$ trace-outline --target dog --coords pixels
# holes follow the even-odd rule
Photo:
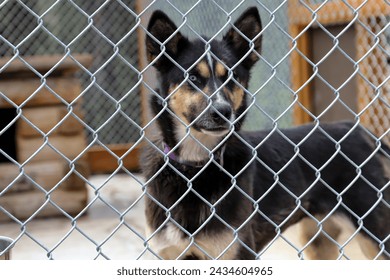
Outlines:
[[[292,128],[249,132],[241,130],[249,104],[247,90],[251,67],[258,61],[261,50],[262,26],[259,12],[255,6],[243,12],[221,39],[210,41],[206,38],[191,40],[182,34],[175,24],[164,12],[157,10],[152,14],[147,28],[146,45],[147,60],[157,69],[158,87],[149,102],[155,125],[143,152],[141,163],[145,181],[146,246],[155,256],[162,259],[259,259],[270,243],[279,236],[284,229],[306,217],[312,218],[320,231],[324,222],[335,213],[344,215],[354,222],[359,231],[377,245],[375,258],[389,258],[390,211],[389,207],[390,149],[371,135],[368,130],[354,122],[344,122],[324,124],[315,123]]]

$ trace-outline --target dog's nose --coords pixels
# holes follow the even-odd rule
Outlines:
[[[230,120],[232,113],[232,109],[230,105],[229,104],[221,103],[220,103],[213,104],[213,108],[214,107],[211,113],[211,117],[212,117],[214,121],[219,122],[223,122],[224,120],[221,116],[221,115],[228,120]]]

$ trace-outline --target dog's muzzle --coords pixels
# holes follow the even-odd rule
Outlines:
[[[217,136],[222,136],[226,135],[229,131],[233,120],[233,111],[230,104],[224,102],[222,103],[214,103],[198,120],[194,125],[194,128],[206,134]]]

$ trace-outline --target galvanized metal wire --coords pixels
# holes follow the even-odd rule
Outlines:
[[[20,179],[26,180],[45,199],[28,219],[19,219],[0,203],[0,211],[9,218],[8,226],[13,234],[13,246],[23,242],[30,242],[41,249],[42,256],[36,258],[56,259],[58,251],[66,245],[75,248],[68,257],[77,259],[77,245],[72,242],[74,236],[80,236],[91,250],[90,258],[117,258],[109,244],[120,235],[129,236],[132,257],[138,259],[159,256],[148,243],[166,223],[172,223],[185,233],[189,240],[188,248],[194,246],[211,258],[210,253],[195,242],[195,236],[205,224],[194,233],[189,233],[171,217],[170,212],[184,197],[168,209],[147,192],[147,186],[158,174],[146,181],[137,173],[131,172],[124,167],[123,159],[143,141],[154,145],[145,132],[154,126],[158,115],[142,122],[140,93],[143,86],[150,95],[156,95],[161,101],[165,110],[185,126],[185,123],[168,108],[167,100],[175,91],[164,99],[155,92],[155,85],[148,82],[146,78],[152,65],[142,65],[138,49],[144,46],[138,37],[139,32],[146,34],[146,20],[153,10],[161,9],[174,19],[181,32],[193,38],[199,38],[205,42],[205,52],[218,59],[210,50],[210,42],[220,37],[230,27],[241,11],[250,6],[257,6],[260,11],[263,23],[264,47],[252,74],[257,76],[244,91],[249,98],[248,118],[245,128],[252,130],[267,128],[279,134],[294,147],[295,154],[291,160],[298,158],[304,161],[312,170],[316,178],[308,188],[307,193],[319,181],[337,196],[337,204],[333,211],[320,219],[315,217],[302,206],[300,200],[305,193],[297,196],[279,180],[279,175],[288,165],[279,170],[273,170],[257,157],[256,148],[246,143],[235,130],[233,122],[229,136],[233,134],[253,151],[251,161],[237,174],[228,173],[212,154],[224,143],[210,150],[191,134],[188,126],[185,137],[179,141],[178,146],[189,137],[209,153],[209,159],[200,173],[211,164],[216,164],[232,180],[229,191],[238,190],[253,204],[253,214],[258,213],[274,226],[276,234],[272,242],[260,252],[252,252],[259,259],[278,238],[287,243],[302,260],[306,249],[320,233],[338,248],[340,258],[349,258],[344,249],[361,230],[381,242],[364,228],[362,221],[373,208],[361,218],[343,203],[342,194],[337,192],[321,178],[321,171],[328,165],[332,158],[320,167],[315,167],[300,154],[300,147],[313,133],[314,129],[296,145],[284,134],[280,128],[292,126],[295,107],[299,106],[313,121],[315,129],[319,129],[324,115],[337,103],[352,115],[356,124],[363,123],[374,129],[376,136],[367,131],[377,144],[376,150],[381,148],[380,140],[389,141],[390,99],[388,61],[382,59],[370,64],[363,72],[361,65],[365,60],[370,59],[378,52],[389,59],[389,16],[361,18],[359,14],[367,1],[358,6],[350,5],[348,1],[341,1],[354,15],[351,21],[347,22],[341,32],[335,35],[317,20],[318,12],[332,1],[298,1],[312,13],[312,21],[296,36],[292,36],[289,29],[288,0],[226,1],[213,0],[207,1],[143,1],[105,0],[93,1],[59,0],[43,1],[19,0],[15,1],[3,0],[0,4],[0,55],[9,58],[8,62],[0,66],[0,77],[14,60],[22,61],[40,80],[41,84],[24,102],[19,105],[0,91],[0,97],[14,112],[12,120],[0,127],[0,136],[5,135],[18,121],[23,120],[42,136],[42,144],[24,161],[19,161],[13,157],[0,145],[0,157],[18,168],[19,174],[4,186],[0,186],[0,197],[6,198]],[[288,219],[278,225],[258,208],[265,194],[256,201],[237,186],[237,177],[252,163],[257,161],[274,175],[275,185],[281,186],[294,200],[296,205],[288,217],[301,210],[316,223],[319,232],[301,248],[282,233],[282,228]],[[43,132],[23,114],[29,102],[44,87],[63,103],[67,110],[66,116],[48,132]],[[48,190],[42,186],[26,172],[26,166],[47,147],[55,151],[70,168],[62,179]],[[89,137],[85,148],[75,158],[69,158],[51,142],[52,133],[70,116],[82,124]],[[48,86],[47,80],[61,62],[70,57],[79,68],[78,78],[82,81],[83,89],[75,100],[68,102]],[[98,145],[110,153],[118,162],[117,169],[103,179],[97,181],[83,175],[75,166],[93,145]],[[84,181],[89,193],[89,199],[84,209],[76,215],[71,215],[61,208],[53,198],[55,192],[72,174]],[[360,226],[342,245],[323,230],[324,223],[331,218],[337,206],[343,206]],[[338,88],[331,84],[319,71],[320,65],[337,49],[355,67],[353,72]],[[333,47],[316,63],[298,48],[298,41],[311,28],[319,28],[333,41]],[[322,112],[314,112],[299,102],[300,91],[316,79],[326,85],[335,95],[332,101]],[[146,236],[141,226],[134,223],[140,212],[146,196],[166,211],[167,217],[165,223],[150,236]],[[48,244],[35,234],[34,226],[45,226],[45,222],[36,218],[40,212],[49,205],[55,208],[63,219],[64,229],[56,238],[56,242]],[[233,228],[214,210],[224,196],[212,204],[191,187],[198,175],[188,178],[173,165],[168,156],[161,151],[165,162],[164,166],[175,170],[187,184],[187,193],[193,193],[207,205],[213,218],[217,219],[230,230],[234,239],[221,255],[237,242],[250,249],[238,236],[239,228]],[[350,108],[340,95],[340,91],[354,78],[360,78],[369,93],[360,98],[364,107],[358,111]],[[107,193],[119,175],[124,176],[137,188],[137,194],[123,205],[115,205]],[[359,57],[351,57],[340,45],[340,38],[354,26],[369,35],[367,41],[360,43],[361,53]],[[312,75],[296,90],[291,87],[291,55],[295,52],[312,67]],[[61,54],[63,58],[46,73],[40,73],[25,60],[26,55]],[[98,207],[111,218],[104,235],[97,235],[93,228],[89,228],[84,216]],[[338,141],[322,131],[336,147],[336,153],[344,156],[356,170],[356,177],[365,180],[378,195],[377,203],[387,203],[383,198],[383,190],[389,187],[390,182],[380,189],[367,181],[361,173],[366,161],[358,165],[345,156],[339,147],[345,138]],[[132,148],[126,154],[119,156],[112,152],[108,144],[133,142]],[[75,57],[75,53],[92,53],[95,63],[90,68],[80,64]],[[74,107],[77,102],[82,102],[86,115],[82,117],[76,113]],[[183,83],[188,82],[188,69],[184,69],[171,57],[172,62],[183,71]],[[239,85],[232,75],[234,69],[224,65],[230,74],[228,78]],[[209,40],[204,39],[203,35],[209,36]],[[344,193],[352,186],[352,181]],[[172,153],[178,147],[172,147]]]

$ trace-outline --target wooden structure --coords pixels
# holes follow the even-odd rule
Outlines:
[[[60,214],[62,210],[70,215],[79,214],[87,204],[87,195],[86,184],[83,178],[88,178],[89,170],[86,149],[87,144],[84,126],[82,122],[83,115],[80,106],[82,87],[80,81],[75,77],[75,73],[80,70],[80,64],[87,68],[92,61],[91,55],[73,55],[78,63],[69,58],[59,56],[8,57],[0,59],[0,67],[2,71],[0,75],[0,114],[3,118],[0,129],[7,128],[0,138],[0,147],[8,156],[2,155],[0,163],[0,195],[0,205],[3,209],[19,219],[25,219],[37,216],[42,217]],[[10,219],[0,210],[0,222]]]
[[[309,61],[315,61],[313,50],[316,39],[315,31],[319,24],[326,27],[332,34],[331,28],[341,27],[342,35],[336,38],[341,42],[341,37],[348,33],[353,33],[347,43],[353,54],[352,58],[357,62],[350,68],[351,72],[346,76],[348,83],[354,84],[355,91],[348,93],[353,95],[356,106],[355,111],[362,122],[380,136],[386,133],[390,120],[390,110],[383,100],[389,100],[390,90],[385,84],[389,74],[388,58],[385,50],[388,44],[385,37],[385,32],[381,32],[388,22],[388,16],[390,16],[390,6],[386,1],[380,0],[365,1],[361,0],[355,0],[345,1],[335,0],[320,4],[312,4],[308,1],[302,1],[294,0],[289,2],[290,35],[292,36],[292,48],[294,48],[291,59],[292,63],[292,89],[297,92],[298,100],[294,115],[295,124],[300,124],[312,121],[312,114],[317,116],[315,101],[319,93],[315,86],[316,78],[313,74],[315,70],[313,66]],[[336,59],[332,67],[333,76],[339,75],[344,66],[342,62]],[[358,65],[359,74],[353,73]],[[336,35],[341,34],[336,31]]]

